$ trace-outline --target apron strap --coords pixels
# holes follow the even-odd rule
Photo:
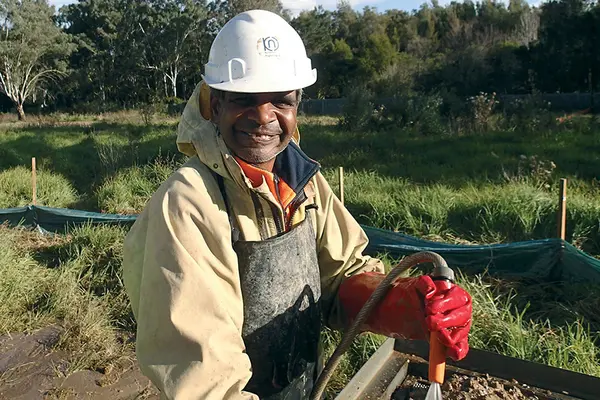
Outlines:
[[[237,228],[237,224],[233,215],[232,209],[226,192],[224,180],[222,176],[213,172],[223,199],[228,216],[231,228],[232,239],[232,243],[243,240],[241,230]],[[263,211],[259,203],[258,197],[253,191],[251,195],[258,218],[260,235],[262,240],[266,239],[267,235],[265,226],[263,224]],[[308,204],[305,208],[307,219],[310,215],[309,210],[313,209],[317,210],[318,206],[315,204]],[[315,233],[315,239],[316,237],[316,231]]]
[[[239,229],[236,228],[236,224],[233,215],[226,192],[223,176],[216,174],[216,178],[223,200],[225,204],[225,210],[227,213],[231,228],[232,244],[240,240],[241,233]]]

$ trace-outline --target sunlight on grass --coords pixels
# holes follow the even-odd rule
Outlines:
[[[20,207],[32,204],[32,174],[31,170],[20,166],[9,169],[0,172],[0,208]],[[61,175],[44,170],[38,170],[36,179],[37,191],[37,204],[50,207],[68,208],[74,204],[78,199],[77,193],[69,181]]]
[[[108,227],[83,227],[73,232],[66,241],[53,242],[37,233],[23,230],[0,227],[0,315],[0,333],[26,332],[52,324],[59,324],[64,330],[57,347],[69,353],[68,373],[87,368],[95,369],[128,357],[132,357],[132,345],[118,341],[118,329],[132,326],[129,308],[120,280],[120,249],[124,234],[123,229]],[[27,244],[32,241],[40,243],[28,249]]]
[[[337,118],[300,116],[301,145],[310,157],[323,164],[323,172],[335,193],[338,189],[337,166],[345,167],[345,204],[360,223],[425,238],[454,243],[494,243],[555,237],[556,229],[557,179],[569,177],[567,239],[590,254],[600,255],[600,201],[598,197],[597,156],[581,157],[582,149],[593,150],[600,138],[595,130],[578,130],[576,126],[560,131],[538,132],[532,137],[516,132],[491,132],[468,136],[423,136],[412,130],[377,132],[342,132],[337,126]],[[27,205],[31,200],[30,157],[38,157],[38,203],[60,208],[84,203],[89,210],[126,214],[139,213],[153,193],[184,160],[175,149],[176,118],[158,116],[152,124],[144,125],[136,111],[95,116],[55,115],[24,123],[0,122],[0,208]],[[24,230],[0,228],[0,329],[4,332],[27,331],[58,322],[67,330],[59,346],[69,351],[70,370],[105,367],[123,357],[133,357],[132,344],[123,345],[136,329],[120,277],[124,228],[83,226],[63,235],[48,237]],[[471,346],[600,377],[598,334],[600,327],[600,295],[597,290],[564,284],[561,288],[499,281],[484,275],[460,276],[459,282],[473,295],[475,312]],[[329,398],[341,390],[386,338],[370,334],[359,335],[335,372],[328,389]],[[557,164],[551,175],[530,170],[520,165],[521,156],[536,154]],[[326,329],[321,336],[325,360],[332,353],[342,334]],[[383,256],[388,269],[399,260]]]
[[[158,188],[174,171],[177,167],[172,163],[161,160],[157,160],[153,163],[131,168],[119,171],[115,176],[102,184],[98,191],[98,202],[99,208],[105,212],[111,213],[128,214],[135,214],[141,212],[145,205],[152,195]]]
[[[516,290],[500,293],[498,289],[486,282],[482,276],[469,277],[459,274],[457,282],[470,293],[473,299],[473,324],[470,340],[471,347],[492,351],[505,355],[600,377],[600,349],[595,345],[600,339],[598,332],[591,331],[582,317],[558,326],[542,315],[533,320],[528,315],[529,304],[519,308],[514,305],[515,299],[519,294]],[[536,302],[535,298],[530,298],[530,302]]]

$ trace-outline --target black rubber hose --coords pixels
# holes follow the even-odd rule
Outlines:
[[[411,255],[405,258],[395,267],[389,273],[375,290],[363,306],[352,324],[346,330],[343,335],[342,339],[320,374],[317,380],[310,396],[310,400],[321,400],[322,396],[329,381],[340,361],[343,354],[347,351],[355,337],[360,333],[360,328],[364,324],[374,308],[381,302],[396,279],[403,273],[410,268],[426,262],[433,263],[436,270],[441,271],[445,271],[449,270],[446,262],[439,254],[432,252],[420,252]]]

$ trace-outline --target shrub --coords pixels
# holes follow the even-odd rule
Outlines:
[[[468,100],[471,110],[471,115],[473,122],[474,131],[481,132],[486,131],[492,128],[492,121],[494,110],[497,104],[496,93],[494,92],[490,94],[482,92],[477,95],[470,97]]]
[[[343,115],[340,121],[341,128],[347,130],[356,130],[366,128],[372,120],[373,113],[374,109],[372,92],[364,86],[360,86],[352,89],[348,94],[346,102],[343,109]]]
[[[517,129],[526,132],[534,132],[545,129],[556,127],[557,123],[550,110],[551,104],[543,99],[539,94],[535,93],[523,98],[518,98],[505,104],[504,111],[504,122],[505,128],[512,130]]]
[[[441,114],[442,98],[436,95],[424,95],[405,93],[394,95],[391,99],[386,99],[377,109],[374,119],[376,126],[380,129],[387,129],[408,128],[422,135],[432,135],[444,133],[444,127]]]
[[[176,116],[180,115],[183,111],[187,102],[186,100],[181,99],[177,97],[169,97],[165,99],[167,111],[168,116]]]

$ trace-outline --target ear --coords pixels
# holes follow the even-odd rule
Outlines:
[[[220,113],[222,106],[221,101],[222,100],[215,96],[210,95],[210,108],[211,120],[216,123],[219,117],[220,117]]]
[[[206,83],[203,83],[200,90],[199,99],[199,106],[200,112],[203,118],[210,121],[212,118],[212,110],[210,88]]]

